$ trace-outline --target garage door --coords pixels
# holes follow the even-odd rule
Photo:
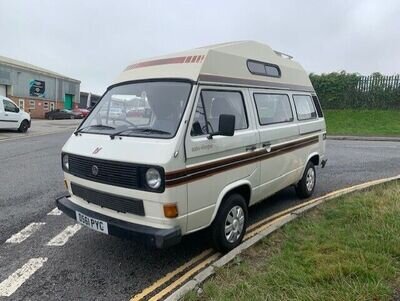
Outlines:
[[[6,96],[6,86],[4,85],[0,85],[0,96]]]

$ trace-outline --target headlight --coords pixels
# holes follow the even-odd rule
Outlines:
[[[68,154],[64,154],[62,157],[62,163],[63,167],[65,170],[69,170],[69,159]]]
[[[158,170],[154,168],[149,168],[146,173],[146,181],[148,186],[153,189],[158,189],[161,185],[162,181],[161,176]]]

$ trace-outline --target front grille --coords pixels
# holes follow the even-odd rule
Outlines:
[[[139,173],[139,167],[135,164],[91,158],[87,157],[69,154],[69,168],[68,172],[76,176],[93,181],[127,188],[139,188],[140,184]],[[97,168],[97,174],[92,172],[95,165]]]
[[[128,198],[106,193],[91,189],[72,183],[71,184],[72,193],[88,202],[123,213],[130,213],[138,215],[143,216],[145,215],[144,210],[143,201],[138,199]]]

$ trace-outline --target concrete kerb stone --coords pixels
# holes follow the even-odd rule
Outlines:
[[[279,218],[264,230],[250,238],[234,249],[213,263],[204,270],[199,273],[191,280],[170,295],[166,300],[169,301],[175,301],[179,300],[190,291],[196,288],[199,288],[204,281],[214,274],[217,268],[221,268],[235,258],[239,254],[259,241],[291,221],[297,218],[298,216],[328,200],[350,193],[380,184],[400,179],[400,175],[392,177],[373,181],[340,190],[321,197],[314,202],[291,212]]]
[[[358,136],[332,136],[328,135],[327,138],[327,139],[332,140],[344,140],[363,141],[372,141],[391,142],[400,142],[400,137],[378,137]]]
[[[183,297],[190,291],[194,289],[195,289],[198,284],[198,282],[194,280],[190,280],[174,292],[168,297],[164,300],[167,301],[177,301],[181,299]]]

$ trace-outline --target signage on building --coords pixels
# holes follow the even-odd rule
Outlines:
[[[44,81],[36,80],[31,80],[29,84],[30,86],[30,91],[29,89],[30,95],[30,96],[37,97],[45,97],[45,83]]]

